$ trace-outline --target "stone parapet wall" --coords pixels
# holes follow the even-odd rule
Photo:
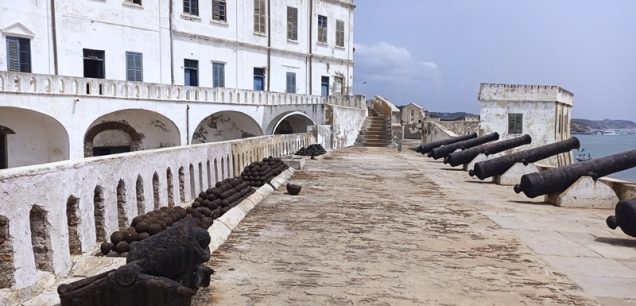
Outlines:
[[[458,135],[462,135],[473,132],[477,132],[479,135],[479,129],[480,121],[470,121],[458,120],[456,121],[439,121],[438,123]]]
[[[451,137],[459,136],[438,122],[430,121],[423,122],[422,135],[422,144],[424,144],[432,142],[437,141]]]
[[[480,85],[479,98],[480,101],[522,101],[520,102],[531,101],[560,102],[569,105],[573,105],[573,94],[570,92],[558,86],[544,85],[522,85],[500,84],[483,83]]]
[[[222,142],[142,151],[115,155],[16,168],[3,170],[0,174],[0,191],[2,202],[0,206],[0,237],[3,247],[0,254],[9,253],[13,255],[0,257],[0,274],[7,276],[0,280],[1,285],[18,289],[32,286],[38,279],[38,271],[51,272],[59,276],[67,275],[71,267],[71,253],[88,252],[96,249],[97,244],[119,228],[120,222],[128,223],[139,214],[170,205],[184,205],[192,201],[198,193],[219,181],[237,175],[237,171],[248,163],[266,156],[280,156],[292,153],[315,140],[310,133],[267,136]]]
[[[48,95],[63,95],[78,97],[88,96],[101,97],[113,97],[127,99],[140,99],[156,101],[182,101],[191,103],[202,102],[257,105],[289,105],[312,104],[329,104],[360,108],[365,108],[365,96],[333,96],[329,97],[249,90],[230,88],[217,88],[195,87],[115,80],[50,75],[14,72],[0,71],[0,92]]]

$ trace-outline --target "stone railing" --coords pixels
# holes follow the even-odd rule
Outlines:
[[[267,136],[222,142],[143,151],[100,157],[0,170],[0,240],[0,288],[20,289],[33,285],[39,278],[39,273],[49,272],[62,276],[68,273],[71,266],[71,254],[79,254],[91,251],[121,226],[129,224],[135,216],[164,206],[183,205],[190,202],[201,192],[221,180],[238,175],[240,170],[250,162],[256,161],[266,156],[281,156],[295,152],[301,147],[314,142],[311,133]]]
[[[359,108],[365,107],[365,96],[333,96],[327,97],[307,95],[225,88],[211,88],[113,80],[25,73],[0,71],[0,92],[52,95],[60,95],[117,98],[126,99],[139,99],[155,101],[181,101],[193,103],[197,102],[260,105],[331,104]]]
[[[444,139],[451,137],[456,137],[458,135],[441,124],[436,121],[430,121],[428,120],[423,122],[422,131],[422,144],[424,144]]]

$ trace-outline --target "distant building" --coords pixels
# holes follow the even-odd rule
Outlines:
[[[414,103],[410,103],[403,106],[399,106],[401,113],[401,119],[404,124],[416,124],[421,120],[423,121],[426,117],[424,110],[422,107]]]
[[[481,106],[481,115],[480,130],[481,134],[496,132],[500,133],[500,139],[507,139],[529,134],[532,138],[532,144],[515,149],[518,150],[525,150],[564,140],[570,138],[570,125],[572,108],[574,100],[573,94],[557,86],[518,85],[496,84],[481,84],[479,95],[479,99]],[[572,163],[572,154],[561,154],[543,162],[557,166],[562,166]]]

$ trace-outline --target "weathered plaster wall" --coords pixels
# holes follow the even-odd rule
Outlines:
[[[456,137],[458,135],[437,122],[427,121],[423,122],[422,144],[424,144],[444,139],[451,137]]]
[[[317,125],[313,126],[310,126],[308,130],[313,136],[317,144],[321,144],[324,148],[328,150],[333,149],[332,140],[333,140],[332,133],[332,127],[329,125]]]
[[[97,125],[108,122],[118,122],[126,124],[133,128],[141,137],[141,141],[139,150],[152,149],[168,147],[180,145],[180,133],[176,124],[169,119],[157,113],[138,109],[130,109],[126,110],[118,111],[103,116],[94,121],[89,127],[89,130]],[[94,146],[99,146],[104,144],[104,142],[121,142],[120,134],[116,134],[111,136],[116,138],[111,140],[107,139],[102,134],[98,142],[94,142]]]
[[[361,109],[329,105],[327,111],[328,124],[332,125],[332,147],[335,149],[354,145],[357,137],[364,125],[364,122],[367,116],[367,109]]]
[[[242,113],[229,111],[225,111],[216,113],[206,118],[199,124],[195,130],[192,141],[193,144],[203,143],[245,138],[258,136],[262,136],[263,132],[258,123],[248,116]]]
[[[65,275],[71,267],[69,240],[66,212],[66,204],[71,195],[79,200],[77,240],[83,253],[96,247],[97,234],[95,214],[98,206],[103,205],[103,230],[107,237],[118,228],[119,219],[125,217],[126,223],[139,214],[138,206],[147,212],[161,206],[167,206],[170,200],[182,205],[192,200],[192,196],[213,185],[216,181],[231,177],[249,162],[268,156],[279,156],[297,151],[300,147],[315,142],[310,134],[267,136],[226,142],[167,148],[85,159],[3,170],[0,174],[0,192],[3,196],[0,214],[9,220],[10,238],[6,243],[11,245],[14,253],[13,260],[14,269],[13,288],[23,288],[34,284],[38,279],[31,241],[31,228],[28,213],[35,204],[46,212],[49,241],[52,249],[50,265],[56,275]],[[118,195],[117,188],[120,180],[123,184],[124,215],[118,215]],[[138,177],[143,188],[143,203],[137,203],[137,185]],[[104,192],[96,197],[96,189],[100,189]]]
[[[470,121],[459,120],[455,121],[438,121],[439,124],[454,132],[455,134],[459,135],[463,135],[468,133],[475,132],[479,133],[479,121]]]
[[[53,118],[38,112],[12,107],[0,107],[0,124],[14,131],[16,133],[7,135],[8,159],[8,167],[15,167],[52,162],[69,159],[69,136],[63,126]]]

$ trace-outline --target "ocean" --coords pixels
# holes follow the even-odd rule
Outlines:
[[[590,154],[592,158],[596,158],[636,149],[636,134],[614,135],[584,135],[578,134],[573,136],[578,138],[581,143],[581,149],[583,149]],[[636,168],[631,169],[610,175],[609,177],[620,179],[632,182],[636,182]],[[575,149],[572,154],[576,157],[578,153]]]

